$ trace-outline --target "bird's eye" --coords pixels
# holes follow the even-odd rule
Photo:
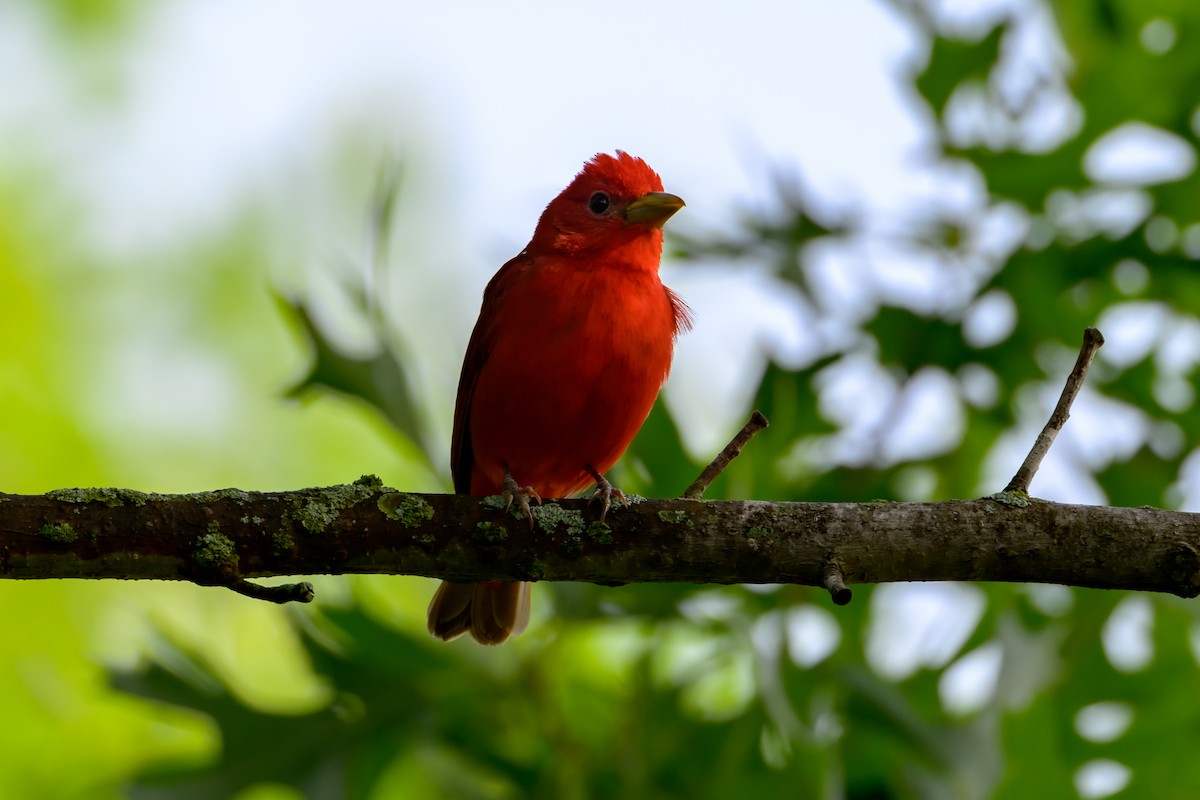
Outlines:
[[[604,213],[610,207],[610,200],[607,194],[603,192],[594,192],[588,200],[588,208],[594,214],[599,215]]]

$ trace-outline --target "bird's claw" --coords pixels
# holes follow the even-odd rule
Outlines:
[[[599,498],[601,501],[600,523],[604,523],[607,512],[610,508],[612,499],[615,499],[623,503],[625,499],[623,492],[619,489],[614,487],[602,476],[596,476],[596,487],[588,502],[589,504]]]
[[[540,505],[542,501],[535,489],[531,486],[522,487],[506,471],[502,486],[502,495],[506,502],[505,508],[507,512],[515,500],[529,521],[531,529],[535,523],[529,501],[530,497]]]

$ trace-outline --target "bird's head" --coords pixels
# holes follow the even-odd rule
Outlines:
[[[685,204],[681,197],[663,192],[662,178],[641,159],[617,150],[616,155],[598,154],[586,163],[574,180],[547,206],[540,219],[530,249],[555,251],[565,255],[587,255],[625,247],[637,243],[654,249],[654,268],[661,249],[663,224]]]

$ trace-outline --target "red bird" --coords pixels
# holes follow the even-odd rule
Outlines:
[[[451,458],[455,492],[476,495],[504,494],[510,504],[515,497],[533,524],[528,499],[569,497],[595,482],[603,519],[612,495],[621,496],[604,478],[643,424],[669,371],[676,337],[691,324],[687,307],[658,277],[665,221],[685,205],[679,197],[664,192],[660,177],[643,161],[618,150],[617,155],[597,154],[542,213],[529,245],[500,269],[485,289],[480,315],[468,344],[458,387]],[[432,635],[448,641],[468,631],[479,643],[495,645],[524,630],[530,614],[530,583],[506,582],[460,584],[442,582],[429,606],[427,624]]]

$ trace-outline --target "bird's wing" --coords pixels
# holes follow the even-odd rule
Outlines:
[[[451,469],[455,493],[470,494],[474,455],[470,427],[471,409],[476,383],[490,355],[505,294],[515,275],[530,264],[527,253],[523,252],[507,262],[493,277],[485,289],[480,314],[469,341],[464,359],[457,393],[451,449]]]

